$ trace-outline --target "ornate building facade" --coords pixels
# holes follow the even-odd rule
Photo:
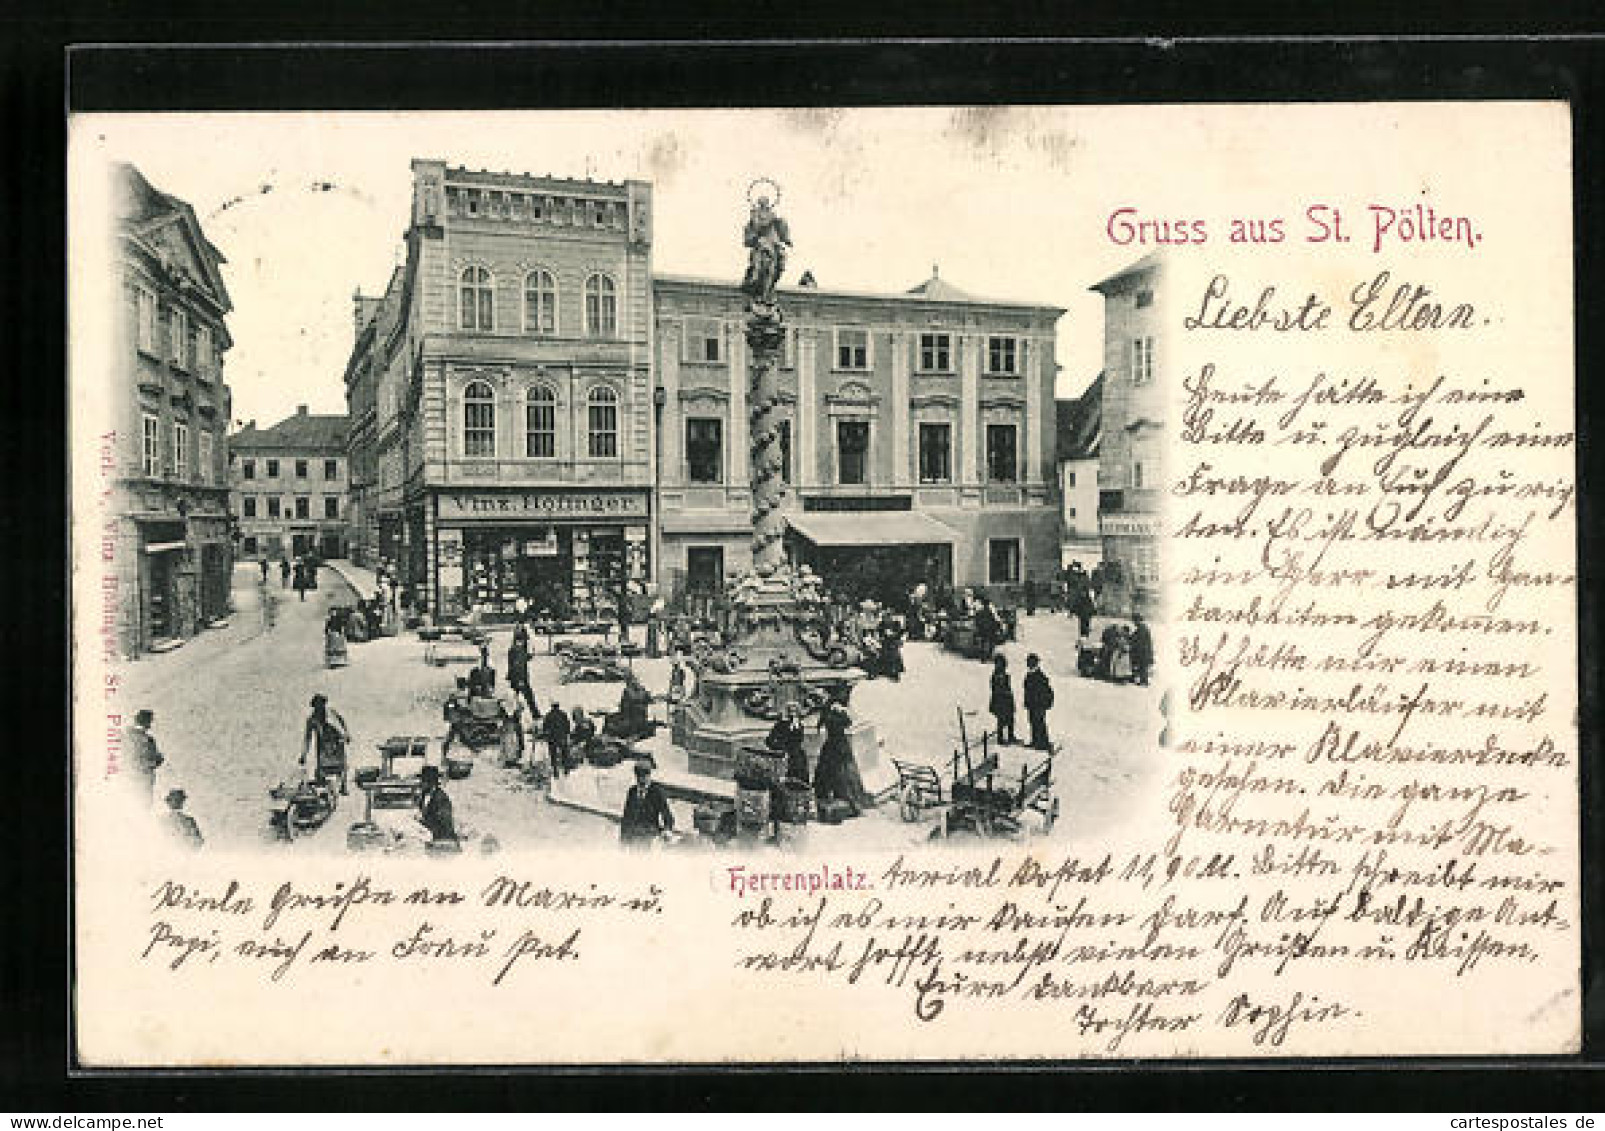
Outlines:
[[[257,428],[254,420],[229,438],[230,501],[239,536],[238,549],[243,558],[277,560],[313,552],[326,558],[346,555],[349,512],[346,442],[348,419],[345,415],[310,414],[304,404],[293,415],[265,429]]]
[[[357,298],[357,340],[345,375],[352,420],[353,513],[358,548],[369,564],[394,568],[411,603],[438,616],[452,617],[474,608],[490,616],[509,615],[520,599],[562,614],[606,616],[631,582],[638,588],[651,576],[652,396],[649,376],[651,193],[647,184],[595,182],[469,170],[415,159],[406,260],[380,299]]]
[[[127,656],[175,645],[229,612],[232,567],[225,438],[233,404],[223,374],[223,356],[232,344],[225,321],[232,305],[219,268],[225,257],[207,238],[190,204],[158,190],[131,164],[114,168],[120,291],[110,387],[114,419],[114,486],[108,563],[119,592],[118,649]]]

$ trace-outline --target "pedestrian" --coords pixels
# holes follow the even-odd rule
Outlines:
[[[687,696],[687,673],[678,650],[671,664],[671,669],[668,694],[668,700],[671,705],[677,705],[683,703]]]
[[[895,619],[888,614],[883,620],[880,626],[881,647],[880,651],[881,671],[894,682],[900,681],[905,669],[902,651],[902,633]]]
[[[651,736],[655,729],[649,717],[650,694],[633,671],[628,674],[621,693],[618,711],[606,715],[602,732],[609,736],[632,740]]]
[[[292,571],[290,563],[287,557],[281,557],[280,566],[281,589],[287,589],[290,584],[290,580]]]
[[[154,801],[154,782],[156,770],[165,762],[150,731],[154,716],[150,709],[141,709],[136,712],[134,724],[124,730],[124,743],[134,770],[133,781],[147,804]]]
[[[528,636],[527,631],[521,638],[516,629],[514,637],[509,649],[507,659],[508,687],[527,704],[532,719],[541,718],[533,693],[529,676],[529,665]]]
[[[339,776],[341,795],[348,793],[346,747],[350,740],[350,732],[345,722],[338,712],[328,706],[327,697],[319,693],[311,698],[311,710],[304,727],[303,748],[299,763],[304,766],[309,752],[315,751],[315,779],[323,783],[330,776]]]
[[[569,748],[571,725],[569,717],[555,700],[544,718],[542,732],[547,744],[555,779],[567,775],[569,767]]]
[[[994,670],[991,676],[990,687],[989,711],[994,716],[997,741],[1001,744],[1014,745],[1018,741],[1015,732],[1015,721],[1016,703],[1008,670],[1006,657],[1000,653],[994,656]]]
[[[982,657],[992,654],[1003,640],[1004,632],[1002,623],[989,597],[981,596],[974,615],[974,628],[977,646]]]
[[[1051,745],[1047,725],[1047,713],[1054,705],[1054,692],[1051,684],[1040,666],[1040,657],[1035,653],[1030,653],[1026,661],[1028,671],[1023,681],[1023,696],[1030,729],[1030,747],[1041,750],[1051,750]]]
[[[332,668],[345,666],[348,662],[348,654],[346,630],[346,617],[344,608],[331,608],[326,619],[324,650],[326,666]]]
[[[1027,617],[1034,616],[1037,606],[1038,594],[1036,581],[1033,574],[1028,573],[1024,583],[1024,599],[1025,609]]]
[[[804,746],[805,734],[802,719],[802,709],[797,703],[788,703],[774,724],[765,741],[767,749],[785,755],[784,778],[808,786],[810,782],[810,774]]]
[[[821,713],[819,728],[827,732],[815,767],[814,786],[816,797],[821,803],[836,800],[847,803],[850,816],[856,816],[871,805],[852,751],[848,733],[852,724],[851,717],[839,697],[832,700]]]
[[[1151,671],[1154,661],[1154,647],[1150,629],[1141,613],[1133,613],[1134,627],[1129,636],[1128,640],[1130,663],[1135,682],[1143,686],[1148,686]]]
[[[269,566],[267,558],[264,554],[259,560],[259,563],[262,583],[266,584],[269,579]]]
[[[1083,638],[1089,636],[1091,619],[1095,611],[1095,606],[1090,581],[1078,563],[1074,563],[1068,583],[1070,613],[1077,619],[1079,626],[1078,635]]]
[[[651,780],[654,763],[649,755],[637,761],[634,770],[635,784],[628,790],[621,819],[621,842],[626,848],[643,849],[649,846],[653,840],[673,831],[674,821],[662,786]]]
[[[577,704],[571,709],[570,747],[582,754],[596,735],[596,725],[584,708]]]
[[[298,559],[294,568],[294,587],[298,593],[300,601],[304,602],[307,586],[307,570],[305,562]]]
[[[178,843],[192,850],[201,848],[204,842],[196,821],[182,810],[187,797],[184,790],[176,788],[169,791],[166,796],[167,811],[164,815],[164,827],[168,834]]]
[[[420,821],[431,836],[430,845],[448,848],[461,847],[455,826],[451,801],[441,784],[439,767],[427,764],[421,771],[421,787],[418,803]]]

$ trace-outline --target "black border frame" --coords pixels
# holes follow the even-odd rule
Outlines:
[[[0,48],[0,127],[11,140],[3,259],[10,270],[33,264],[22,309],[0,323],[0,346],[19,346],[14,373],[64,371],[63,247],[66,180],[63,103],[75,110],[486,108],[620,106],[1312,101],[1563,98],[1573,107],[1581,746],[1585,1053],[1569,1058],[1314,1061],[1078,1062],[551,1069],[510,1067],[431,1071],[351,1069],[88,1073],[70,1070],[67,812],[68,734],[36,710],[41,689],[68,703],[63,633],[69,584],[65,568],[15,546],[64,545],[65,483],[40,482],[40,465],[65,467],[65,390],[47,382],[4,382],[6,416],[27,440],[0,455],[12,492],[0,526],[9,535],[8,590],[51,599],[10,602],[24,632],[0,658],[8,683],[36,706],[17,735],[11,801],[0,806],[0,1018],[0,1107],[48,1110],[373,1109],[646,1106],[656,1109],[815,1106],[932,1109],[1245,1107],[1495,1110],[1598,1107],[1605,1042],[1605,991],[1599,954],[1605,918],[1599,871],[1605,781],[1599,771],[1599,527],[1598,369],[1605,325],[1597,316],[1605,241],[1605,40],[1585,35],[1414,38],[777,41],[797,20],[767,10],[707,27],[731,35],[726,42],[663,41],[402,45],[395,39],[473,33],[468,12],[438,7],[431,17],[393,21],[386,46],[356,45],[333,14],[320,21],[343,44],[66,48],[67,43],[189,31],[260,39],[261,24],[65,24],[30,46]],[[57,666],[23,651],[36,636],[64,648]],[[1551,29],[1570,32],[1578,21],[1551,14]],[[651,17],[636,10],[631,27],[651,31]],[[935,11],[927,26],[959,23]]]

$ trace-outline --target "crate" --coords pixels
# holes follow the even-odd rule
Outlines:
[[[734,777],[738,785],[749,790],[771,789],[777,787],[783,779],[785,754],[756,747],[743,747],[737,751],[734,769]]]
[[[816,816],[816,799],[813,790],[807,783],[794,779],[787,779],[775,790],[775,806],[776,816],[779,821],[792,824],[805,824]]]
[[[760,827],[770,823],[771,803],[771,791],[767,789],[751,789],[738,787],[736,794],[736,809],[738,825],[748,827]]]

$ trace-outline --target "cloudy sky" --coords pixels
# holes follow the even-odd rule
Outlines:
[[[745,261],[739,238],[749,182],[763,175],[778,181],[796,247],[791,278],[811,268],[823,287],[894,291],[914,286],[938,267],[943,278],[972,294],[1037,301],[1067,308],[1060,329],[1061,393],[1078,392],[1097,372],[1101,348],[1101,299],[1086,288],[1136,255],[1102,239],[1103,212],[1121,193],[1131,131],[1107,111],[1046,108],[873,110],[143,115],[98,116],[73,122],[75,177],[103,161],[129,159],[160,189],[189,200],[228,261],[224,271],[236,307],[229,324],[236,343],[226,365],[238,419],[274,420],[306,402],[315,411],[344,412],[341,377],[351,342],[351,294],[379,292],[397,258],[409,206],[411,157],[437,157],[474,168],[653,181],[655,197],[654,269],[737,279]]]

